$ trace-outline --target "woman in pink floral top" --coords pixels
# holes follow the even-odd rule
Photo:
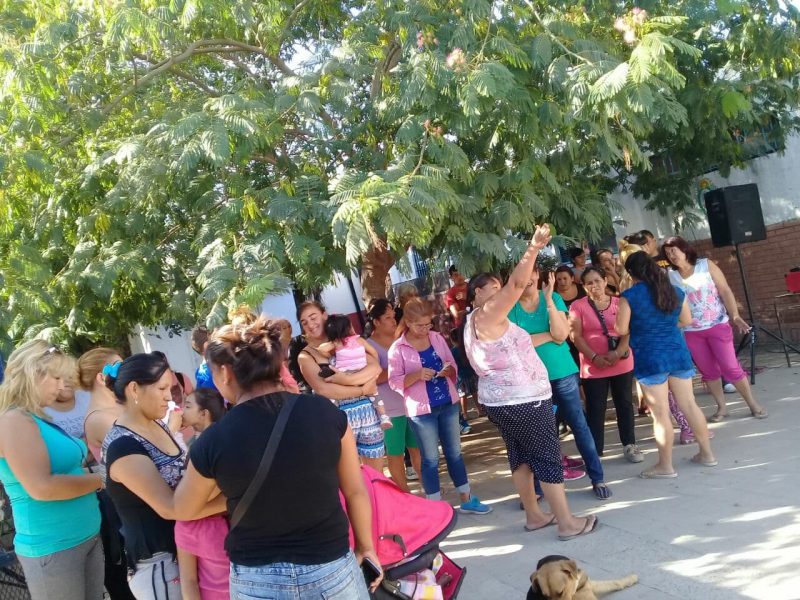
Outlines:
[[[508,313],[520,298],[531,277],[538,253],[551,239],[549,226],[544,225],[537,228],[529,246],[505,285],[494,274],[484,273],[471,278],[469,286],[469,297],[475,309],[467,318],[464,335],[466,353],[479,378],[478,401],[485,406],[489,419],[498,427],[506,445],[513,481],[526,512],[525,530],[531,532],[557,523],[560,540],[567,540],[593,532],[597,528],[598,520],[594,515],[582,518],[571,515],[564,490],[560,450],[551,398],[552,393],[546,369],[536,352],[530,335],[508,319]],[[553,513],[545,513],[538,506],[533,485],[534,474],[541,483],[545,497]]]
[[[733,341],[731,321],[742,334],[748,333],[751,328],[740,316],[735,298],[722,272],[717,265],[705,258],[698,258],[697,252],[681,237],[675,236],[668,239],[663,245],[664,253],[674,270],[670,271],[671,282],[686,292],[692,315],[692,323],[684,329],[686,341],[693,359],[717,405],[717,410],[708,421],[719,422],[728,416],[722,381],[723,377],[734,385],[747,404],[753,417],[760,419],[769,415],[754,397],[747,378],[737,359]]]

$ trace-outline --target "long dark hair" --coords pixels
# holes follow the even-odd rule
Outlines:
[[[499,274],[495,273],[485,272],[472,277],[469,282],[468,289],[467,302],[470,308],[474,308],[474,303],[476,290],[483,287],[492,281],[499,281],[502,285],[502,280]]]
[[[159,381],[164,374],[168,371],[170,367],[166,357],[162,352],[156,351],[149,353],[140,353],[132,355],[120,363],[116,376],[106,375],[106,386],[112,390],[118,402],[122,404],[126,403],[125,390],[128,384],[134,382],[140,385],[152,385]]]
[[[625,268],[631,276],[645,284],[648,288],[652,299],[657,308],[664,313],[671,313],[679,307],[680,303],[675,289],[670,282],[668,275],[643,250],[632,254],[625,260]]]

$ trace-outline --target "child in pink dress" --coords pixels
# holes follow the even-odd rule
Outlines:
[[[367,366],[367,353],[378,362],[378,356],[376,350],[362,338],[355,334],[349,318],[344,315],[330,315],[327,320],[325,326],[326,333],[330,341],[320,345],[318,349],[323,355],[334,358],[333,366],[323,367],[320,373],[329,383],[344,383],[337,380],[337,373],[343,373],[350,374],[359,372]],[[392,427],[392,423],[385,411],[383,401],[371,395],[370,399],[380,419],[381,428],[385,430]]]
[[[230,563],[223,544],[230,528],[224,514],[219,514],[192,521],[176,521],[174,530],[181,581],[182,598],[186,599],[217,600],[230,600],[229,585]],[[224,402],[219,392],[211,388],[198,388],[186,398],[182,414],[184,426],[192,428],[199,434],[225,414]]]

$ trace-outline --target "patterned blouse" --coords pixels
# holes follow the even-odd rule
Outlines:
[[[478,397],[480,403],[492,406],[502,406],[544,401],[550,398],[552,393],[547,371],[543,363],[535,351],[530,335],[523,329],[509,321],[507,329],[499,339],[491,341],[479,340],[475,331],[474,312],[468,315],[464,333],[464,345],[467,356],[479,378]]]
[[[171,489],[175,490],[183,475],[186,464],[186,452],[167,428],[161,421],[157,421],[173,441],[180,452],[176,455],[170,455],[163,452],[151,442],[130,429],[121,425],[115,424],[104,439],[101,452],[103,465],[105,462],[106,451],[113,441],[124,436],[128,436],[138,441],[146,451],[158,470],[161,476]]]
[[[728,321],[728,316],[718,290],[710,274],[707,259],[703,258],[697,261],[693,273],[686,278],[682,278],[679,272],[673,269],[669,273],[671,282],[686,293],[692,316],[692,323],[683,329],[686,331],[702,331]]]

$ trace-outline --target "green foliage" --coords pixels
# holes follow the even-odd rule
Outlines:
[[[567,237],[597,239],[611,229],[607,192],[625,182],[659,209],[688,206],[692,179],[706,165],[737,166],[744,159],[730,132],[774,120],[783,136],[798,128],[798,13],[793,7],[764,2],[647,2],[647,16],[621,11],[617,2],[572,3],[396,0],[381,3],[193,0],[71,3],[48,0],[0,1],[0,300],[1,344],[38,334],[79,346],[101,340],[119,343],[134,324],[184,326],[203,320],[214,326],[234,304],[259,305],[262,297],[294,285],[305,292],[319,288],[352,266],[369,266],[378,247],[399,258],[411,244],[433,257],[457,256],[464,272],[498,266],[522,251],[521,236],[546,219]],[[667,153],[680,159],[680,177],[651,168],[651,157]]]

